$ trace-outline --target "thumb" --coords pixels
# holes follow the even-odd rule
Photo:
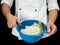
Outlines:
[[[51,32],[50,27],[49,23],[48,25],[47,23],[47,32],[50,33]]]
[[[21,23],[19,18],[18,17],[16,20],[19,26]]]

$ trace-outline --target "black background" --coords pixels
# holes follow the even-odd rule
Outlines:
[[[31,44],[27,43],[23,41],[19,41],[17,37],[13,36],[11,33],[12,30],[8,28],[6,19],[5,18],[2,13],[1,6],[0,4],[0,42],[1,40],[0,45],[7,44],[8,41],[9,44],[13,44],[11,43],[18,45],[35,45],[35,44],[38,45],[50,45],[48,44],[55,45],[53,44],[58,45],[60,41],[59,35],[60,37],[59,33],[60,35],[60,30],[59,32],[60,28],[60,24],[59,26],[60,22],[60,11],[59,11],[57,19],[55,23],[57,27],[58,31],[53,35],[47,38],[43,39],[38,42],[34,44]],[[11,9],[12,14],[14,14],[15,10],[14,6],[15,8],[14,4],[15,5],[14,3]],[[60,2],[59,4],[60,1],[58,0],[58,3],[60,7]],[[0,1],[1,3],[1,0]]]

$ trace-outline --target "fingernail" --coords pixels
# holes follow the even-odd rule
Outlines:
[[[48,30],[48,32],[51,32],[51,30]]]

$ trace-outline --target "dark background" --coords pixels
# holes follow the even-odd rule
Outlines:
[[[1,8],[1,4],[0,7],[0,42],[1,40],[0,45],[1,45],[5,43],[6,45],[8,41],[9,44],[13,44],[11,43],[18,45],[34,45],[32,44],[30,44],[23,41],[19,41],[17,37],[13,36],[11,33],[12,30],[8,28],[6,18],[3,16]],[[53,45],[55,45],[53,44],[58,45],[60,41],[59,35],[60,37],[59,33],[60,35],[60,30],[59,32],[60,28],[60,11],[59,11],[57,19],[55,23],[57,27],[58,31],[53,35],[47,38],[43,39],[36,43],[34,44],[39,45],[42,45],[40,44],[45,45],[43,44],[49,45],[49,44]],[[15,5],[14,3],[11,9],[12,14],[14,14],[15,10],[14,6],[15,8],[14,4]],[[60,2],[59,4],[60,1],[58,0],[58,3],[60,7]],[[1,3],[1,0],[0,1]]]

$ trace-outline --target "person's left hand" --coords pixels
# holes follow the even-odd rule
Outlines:
[[[47,32],[50,34],[48,35],[52,35],[56,33],[57,29],[56,25],[54,23],[50,22],[48,22],[47,25]]]

